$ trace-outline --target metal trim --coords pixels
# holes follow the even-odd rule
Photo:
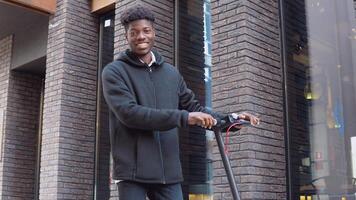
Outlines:
[[[286,159],[286,170],[287,168],[286,175],[286,184],[288,196],[288,199],[292,199],[292,193],[290,188],[292,184],[291,181],[291,170],[290,151],[290,147],[291,143],[290,138],[290,132],[289,115],[288,117],[289,112],[288,95],[287,97],[288,92],[287,81],[287,65],[286,60],[287,60],[285,43],[286,45],[285,27],[284,8],[284,4],[283,0],[279,0],[278,2],[279,8],[279,19],[280,39],[280,43],[281,61],[282,67],[283,81],[282,86],[283,84],[283,94],[284,100],[283,98],[284,110],[284,122],[285,126],[284,127],[285,133]]]

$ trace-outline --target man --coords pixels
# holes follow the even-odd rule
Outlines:
[[[197,125],[210,129],[214,123],[214,118],[220,117],[201,106],[195,98],[193,92],[187,88],[186,84],[176,68],[165,62],[163,57],[156,51],[152,49],[155,39],[155,30],[153,24],[155,19],[151,11],[141,6],[134,6],[121,15],[121,23],[125,28],[126,36],[130,49],[120,54],[117,60],[107,65],[102,72],[103,93],[110,110],[110,130],[111,150],[114,162],[113,171],[113,177],[118,183],[120,200],[146,200],[146,195],[152,200],[183,200],[180,182],[183,180],[179,155],[178,128],[190,125]]]

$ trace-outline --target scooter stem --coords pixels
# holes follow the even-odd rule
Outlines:
[[[232,195],[234,200],[240,200],[240,197],[235,180],[232,170],[230,162],[227,156],[224,151],[224,145],[223,140],[221,134],[221,130],[217,127],[213,129],[217,142],[220,154],[221,154],[222,159],[223,163],[228,179]]]

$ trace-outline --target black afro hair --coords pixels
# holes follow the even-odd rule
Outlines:
[[[127,30],[129,23],[136,20],[145,19],[152,22],[152,24],[155,20],[154,14],[153,14],[151,10],[147,8],[140,5],[136,5],[128,9],[123,13],[122,14],[120,19],[121,23],[125,28]]]

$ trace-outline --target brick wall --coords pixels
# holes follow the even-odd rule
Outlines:
[[[212,73],[213,105],[214,109],[224,112],[237,112],[246,111],[257,114],[261,117],[261,125],[257,128],[249,127],[242,130],[237,134],[232,134],[230,142],[230,157],[234,173],[243,199],[286,199],[286,178],[285,147],[283,125],[282,73],[280,55],[278,0],[267,1],[255,0],[212,0],[212,20],[213,34],[212,38],[213,46],[212,51],[213,61]],[[215,151],[214,174],[214,199],[231,199],[230,191],[228,186],[227,180],[220,156],[216,146]]]
[[[8,83],[9,76],[11,61],[12,45],[13,37],[12,35],[0,39],[0,109],[2,110],[6,108],[7,107],[7,103]],[[0,123],[4,122],[1,119]]]
[[[37,143],[38,133],[41,85],[41,77],[34,75],[18,72],[10,71],[10,65],[12,36],[0,42],[6,45],[0,47],[1,54],[7,52],[7,58],[3,57],[1,60],[6,61],[8,64],[1,63],[1,97],[1,110],[6,110],[6,113],[1,118],[5,117],[6,120],[1,119],[3,129],[1,137],[2,143],[1,156],[1,183],[2,187],[1,194],[2,199],[34,199],[34,188],[37,150]]]
[[[13,36],[11,35],[0,39],[0,154],[1,158],[3,157],[3,148],[5,133],[5,111],[7,107],[7,96],[9,85],[8,80],[10,75],[11,57],[13,40]],[[6,174],[3,167],[4,163],[2,158],[0,162],[0,195],[2,199],[3,193],[3,189],[6,189],[6,186],[3,186],[3,179],[4,181],[3,175]]]
[[[3,199],[13,199],[30,200],[34,199],[34,187],[38,140],[38,133],[41,87],[41,77],[34,75],[17,72],[10,72],[8,99],[8,103],[6,111],[6,123],[3,154],[3,168],[6,173],[3,174]]]
[[[95,134],[96,104],[96,96],[98,33],[98,23],[97,16],[90,13],[90,1],[73,0],[69,1],[62,0],[58,0],[56,12],[54,16],[50,19],[47,52],[47,60],[45,84],[44,111],[43,109],[43,131],[41,161],[40,190],[40,199],[92,199],[93,193]]]

